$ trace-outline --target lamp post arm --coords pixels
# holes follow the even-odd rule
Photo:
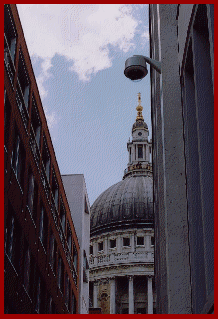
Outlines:
[[[159,61],[154,60],[148,57],[140,55],[133,55],[135,56],[139,56],[144,58],[146,62],[150,64],[157,72],[161,74],[161,62]]]

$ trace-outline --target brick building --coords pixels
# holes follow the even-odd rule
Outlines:
[[[4,272],[5,313],[26,313],[30,314],[51,313],[63,314],[78,313],[79,291],[78,287],[79,277],[79,245],[57,162],[41,101],[17,9],[15,4],[6,4],[4,8],[4,131],[4,220],[5,224],[4,239]]]

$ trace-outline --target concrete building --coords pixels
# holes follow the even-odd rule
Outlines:
[[[129,153],[129,162],[127,168],[124,172],[123,180],[110,187],[105,191],[96,199],[91,208],[91,219],[90,223],[91,231],[90,258],[90,313],[94,313],[95,308],[101,309],[101,313],[106,314],[142,314],[146,313],[151,314],[155,311],[155,301],[154,294],[155,288],[153,279],[154,271],[154,262],[153,187],[151,155],[151,141],[148,140],[148,127],[144,120],[142,114],[141,97],[139,93],[137,110],[138,112],[136,120],[132,128],[132,140],[127,143],[127,149]]]
[[[84,176],[83,174],[74,174],[72,175],[62,175],[62,179],[70,208],[71,216],[74,222],[75,229],[77,234],[80,247],[79,264],[80,262],[79,295],[79,314],[89,314],[89,256],[90,234],[90,208],[86,186]]]
[[[155,270],[157,301],[157,314],[196,314],[213,313],[214,297],[213,298],[214,282],[213,228],[214,224],[213,210],[214,180],[214,145],[213,124],[214,88],[214,4],[149,4],[150,24],[150,57],[161,62],[162,73],[160,74],[151,68],[151,101],[153,145],[154,208],[155,224]]]
[[[18,13],[15,4],[5,4],[4,9],[4,303],[4,314],[78,314],[80,266],[78,259],[79,253],[79,244],[69,206],[64,189],[42,105]]]

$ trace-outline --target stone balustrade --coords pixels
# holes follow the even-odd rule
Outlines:
[[[118,253],[100,254],[97,256],[90,256],[90,268],[91,268],[113,264],[119,264],[137,262],[143,262],[148,263],[146,262],[153,263],[154,261],[154,252],[152,251],[145,251],[141,252],[136,252]]]

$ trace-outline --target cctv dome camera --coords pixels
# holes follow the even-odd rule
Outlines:
[[[148,72],[146,62],[143,56],[134,56],[129,58],[128,58],[125,63],[125,68],[124,73],[126,77],[133,81],[135,81],[140,80],[146,76]]]

